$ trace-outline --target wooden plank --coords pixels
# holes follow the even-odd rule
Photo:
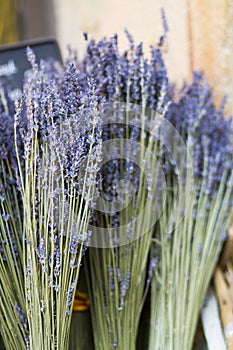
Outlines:
[[[221,255],[219,265],[222,269],[225,268],[228,261],[233,261],[233,225],[231,225],[228,231],[228,235],[227,240],[224,246],[224,248]]]
[[[0,45],[11,43],[18,41],[20,38],[18,8],[17,3],[13,0],[4,1],[6,0],[0,0]]]
[[[54,10],[53,1],[49,0],[26,0],[24,1],[18,1],[18,5],[21,16],[21,26],[23,40],[43,37],[54,36],[55,34],[54,14]]]
[[[218,267],[217,268],[214,277],[214,283],[216,294],[218,299],[220,312],[222,321],[222,323],[227,344],[227,350],[233,350],[233,318],[232,305],[229,293],[227,284],[224,277],[222,270]]]
[[[193,68],[197,70],[204,70],[210,81],[215,86],[216,98],[218,104],[225,93],[229,96],[228,113],[233,110],[233,67],[232,63],[233,59],[233,0],[187,0],[189,3],[192,37],[192,55],[191,59],[193,63]]]
[[[226,350],[226,346],[222,330],[219,313],[218,308],[218,303],[216,297],[212,288],[209,288],[205,300],[204,305],[201,312],[201,318],[204,332],[205,336],[208,346],[208,350]]]

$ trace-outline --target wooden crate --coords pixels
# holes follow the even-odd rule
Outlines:
[[[233,225],[231,225],[228,231],[228,237],[221,255],[220,260],[215,272],[213,280],[213,286],[211,286],[207,294],[206,299],[202,311],[202,322],[205,334],[208,344],[208,350],[233,350]]]

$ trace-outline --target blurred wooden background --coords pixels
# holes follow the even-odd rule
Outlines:
[[[169,25],[168,42],[168,52],[166,56],[166,61],[170,78],[180,84],[185,79],[190,79],[193,70],[204,70],[210,81],[215,87],[217,101],[219,101],[224,93],[229,96],[228,109],[229,114],[233,112],[233,0],[126,0],[84,0],[53,0],[54,4],[56,33],[62,49],[65,50],[67,43],[72,44],[82,54],[84,46],[82,32],[87,31],[93,37],[100,38],[105,35],[111,35],[116,32],[120,34],[120,42],[122,49],[127,44],[123,32],[126,27],[133,34],[136,40],[145,42],[145,49],[151,44],[156,43],[162,31],[160,10],[162,6],[165,11]]]
[[[0,0],[0,44],[5,44],[13,42],[20,40],[20,29],[18,8],[16,2],[13,0],[4,1],[6,0]]]
[[[0,44],[31,38],[47,36],[56,36],[65,57],[67,44],[78,50],[80,57],[83,53],[85,45],[82,33],[87,30],[89,35],[98,39],[106,35],[109,36],[117,32],[120,37],[120,46],[123,50],[127,43],[124,31],[125,27],[132,33],[137,41],[143,41],[145,49],[149,52],[149,45],[156,44],[162,31],[161,8],[165,10],[169,26],[168,41],[168,51],[166,55],[166,62],[170,78],[180,85],[185,80],[191,80],[192,70],[204,70],[216,92],[216,101],[219,101],[224,94],[228,94],[228,113],[233,115],[233,0],[117,0],[16,0],[0,0]]]

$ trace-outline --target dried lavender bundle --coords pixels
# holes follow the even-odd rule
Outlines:
[[[101,238],[91,242],[88,267],[89,291],[92,298],[91,311],[95,345],[95,349],[135,349],[140,315],[149,286],[149,279],[151,275],[147,277],[147,265],[153,231],[153,225],[156,220],[159,209],[162,205],[161,194],[163,187],[160,183],[160,169],[159,156],[160,144],[158,139],[153,133],[159,126],[167,107],[167,78],[166,71],[159,46],[151,49],[151,57],[148,61],[144,56],[142,44],[136,45],[131,36],[127,33],[129,40],[129,48],[122,56],[118,51],[116,34],[110,40],[104,39],[99,42],[90,40],[87,46],[86,56],[82,62],[76,62],[82,84],[90,73],[96,81],[96,92],[99,99],[107,101],[106,110],[101,112],[104,124],[103,135],[103,148],[107,147],[103,157],[106,161],[102,169],[102,196],[105,200],[105,204],[101,208],[97,205],[92,224]]]
[[[232,134],[231,121],[224,120],[223,105],[218,111],[214,106],[213,97],[210,87],[202,75],[194,73],[193,84],[185,86],[181,93],[179,102],[171,104],[167,117],[183,137],[186,145],[187,155],[192,160],[192,169],[188,164],[187,160],[183,165],[186,170],[177,182],[174,170],[170,167],[169,162],[165,162],[165,169],[173,186],[171,195],[167,198],[168,202],[166,208],[161,215],[155,235],[155,244],[154,257],[158,262],[154,274],[151,292],[151,316],[149,349],[192,349],[199,313],[204,297],[218,259],[232,211],[233,187],[233,151],[231,142]],[[172,140],[174,147],[173,154],[180,151],[176,146],[176,141]]]
[[[0,138],[0,233],[0,321],[0,327],[1,333],[6,349],[17,349],[26,347],[28,328],[27,320],[23,311],[25,303],[23,271],[22,244],[22,204],[18,187],[17,164],[14,143],[14,107],[7,98],[7,86],[1,85],[0,113],[1,117]],[[20,156],[22,151],[19,149]]]
[[[28,49],[28,57],[32,66],[32,71],[24,87],[24,99],[16,106],[15,127],[16,148],[18,152],[18,140],[22,139],[24,147],[24,160],[23,165],[18,153],[18,164],[21,182],[21,192],[24,216],[23,243],[23,262],[25,285],[25,313],[28,323],[28,349],[68,349],[72,309],[84,247],[89,238],[88,224],[95,199],[98,181],[96,176],[101,158],[101,130],[99,126],[100,119],[97,109],[97,103],[94,93],[94,82],[89,79],[85,93],[85,102],[81,100],[77,74],[73,66],[69,65],[63,74],[57,79],[53,79],[42,62],[39,68],[36,62],[33,52]],[[16,135],[19,129],[20,136]]]
[[[143,136],[145,129],[136,130],[139,143],[134,140],[134,130],[129,129],[123,130],[130,133],[129,139],[130,149],[122,145],[122,151],[115,154],[111,151],[111,155],[114,159],[106,164],[103,170],[103,188],[102,195],[110,199],[111,203],[109,208],[95,214],[92,225],[96,225],[96,232],[105,235],[97,243],[96,248],[91,246],[89,250],[90,288],[92,299],[91,309],[95,344],[96,349],[106,348],[135,349],[140,316],[149,284],[147,280],[147,264],[153,230],[154,221],[158,216],[162,187],[158,188],[160,171],[156,157],[159,147],[156,139],[145,140]],[[157,121],[156,120],[150,120],[150,126]],[[138,152],[134,161],[133,155]],[[141,111],[141,117],[146,115]],[[122,142],[121,136],[118,143]],[[139,168],[134,164],[140,164]]]

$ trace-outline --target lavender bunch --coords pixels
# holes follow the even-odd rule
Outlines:
[[[44,61],[38,66],[32,51],[28,49],[28,58],[32,66],[32,71],[24,86],[24,99],[16,105],[15,126],[15,133],[17,157],[20,177],[20,192],[22,197],[24,221],[23,228],[23,259],[25,302],[25,313],[28,324],[28,341],[27,348],[34,349],[68,349],[69,343],[69,334],[73,303],[83,254],[90,235],[88,227],[91,211],[96,194],[98,180],[96,176],[101,158],[101,130],[99,126],[100,119],[97,109],[97,103],[94,93],[94,82],[90,79],[87,84],[87,88],[84,92],[85,102],[77,97],[79,89],[77,73],[72,65],[68,66],[61,75],[55,77],[48,72]],[[19,154],[19,143],[21,139],[24,147],[23,164]]]
[[[186,154],[186,160],[183,165],[184,171],[177,179],[176,166],[171,166],[168,159],[163,166],[173,186],[166,205],[156,228],[153,251],[153,259],[157,259],[158,263],[154,271],[151,292],[151,316],[149,349],[192,349],[199,313],[204,297],[212,276],[223,242],[226,237],[226,231],[232,212],[233,186],[233,162],[232,131],[231,121],[224,120],[224,104],[218,110],[214,105],[213,94],[206,80],[202,74],[195,73],[191,85],[185,85],[180,94],[179,101],[170,105],[167,117],[183,137],[186,147],[178,148],[175,138],[171,141],[173,145],[173,154]],[[188,159],[193,160],[191,168]]]
[[[78,61],[72,54],[70,60],[75,61],[79,72],[80,83],[83,88],[86,84],[86,76],[92,76],[96,82],[96,93],[99,99],[103,99],[108,102],[113,101],[124,102],[136,104],[140,104],[145,103],[146,107],[156,110],[157,105],[161,94],[161,90],[167,85],[168,81],[167,73],[162,55],[161,47],[164,41],[164,35],[157,46],[151,46],[151,53],[149,61],[146,59],[143,50],[143,43],[136,44],[132,36],[126,30],[126,34],[129,42],[129,47],[122,55],[119,51],[118,46],[118,37],[116,34],[109,39],[105,38],[97,42],[93,39],[88,41],[85,55],[83,61]],[[85,36],[88,39],[87,33]]]
[[[97,42],[90,40],[87,45],[86,55],[83,61],[76,62],[82,86],[85,86],[86,77],[92,75],[96,82],[96,93],[99,101],[107,101],[101,113],[103,120],[103,157],[106,161],[102,168],[102,181],[101,194],[105,204],[97,206],[92,223],[97,233],[102,233],[101,238],[93,243],[89,250],[89,261],[88,268],[89,290],[92,299],[91,310],[95,349],[135,349],[141,312],[149,286],[149,278],[147,274],[147,264],[153,230],[153,221],[157,214],[157,204],[161,205],[160,197],[157,188],[164,189],[158,186],[160,172],[158,156],[160,147],[158,140],[149,133],[158,126],[166,111],[167,105],[167,97],[166,93],[168,81],[160,46],[151,49],[151,57],[148,61],[144,55],[142,43],[136,45],[128,32],[129,48],[123,55],[119,53],[117,43],[117,36]]]
[[[155,158],[159,148],[158,142],[152,138],[145,146],[143,137],[145,129],[131,129],[130,124],[121,132],[128,133],[129,144],[122,146],[121,150],[117,149],[115,153],[111,151],[112,160],[105,164],[103,171],[102,190],[101,195],[107,199],[108,207],[94,213],[93,224],[96,228],[96,232],[104,233],[104,237],[99,238],[97,247],[89,247],[89,290],[92,298],[91,313],[93,325],[95,348],[100,349],[135,349],[141,312],[149,286],[147,279],[147,263],[153,231],[153,220],[158,214],[156,200],[160,196],[157,190],[159,174],[158,164]],[[123,112],[121,116],[124,121],[130,114]],[[113,126],[108,137],[116,134]],[[122,143],[122,135],[120,131],[117,141]],[[156,119],[148,120],[152,126]],[[139,117],[143,118],[143,113],[140,109]],[[135,142],[135,135],[139,142]],[[133,147],[136,152],[131,152]],[[140,167],[135,166],[139,163]]]
[[[26,347],[28,332],[28,324],[23,310],[25,306],[24,281],[23,274],[23,257],[22,234],[23,230],[22,215],[22,203],[19,191],[16,154],[14,144],[14,107],[7,97],[7,86],[2,82],[0,89],[1,98],[0,99],[0,114],[1,118],[0,135],[0,231],[0,317],[1,333],[6,349],[17,349]],[[19,147],[19,154],[22,155],[22,151]]]

